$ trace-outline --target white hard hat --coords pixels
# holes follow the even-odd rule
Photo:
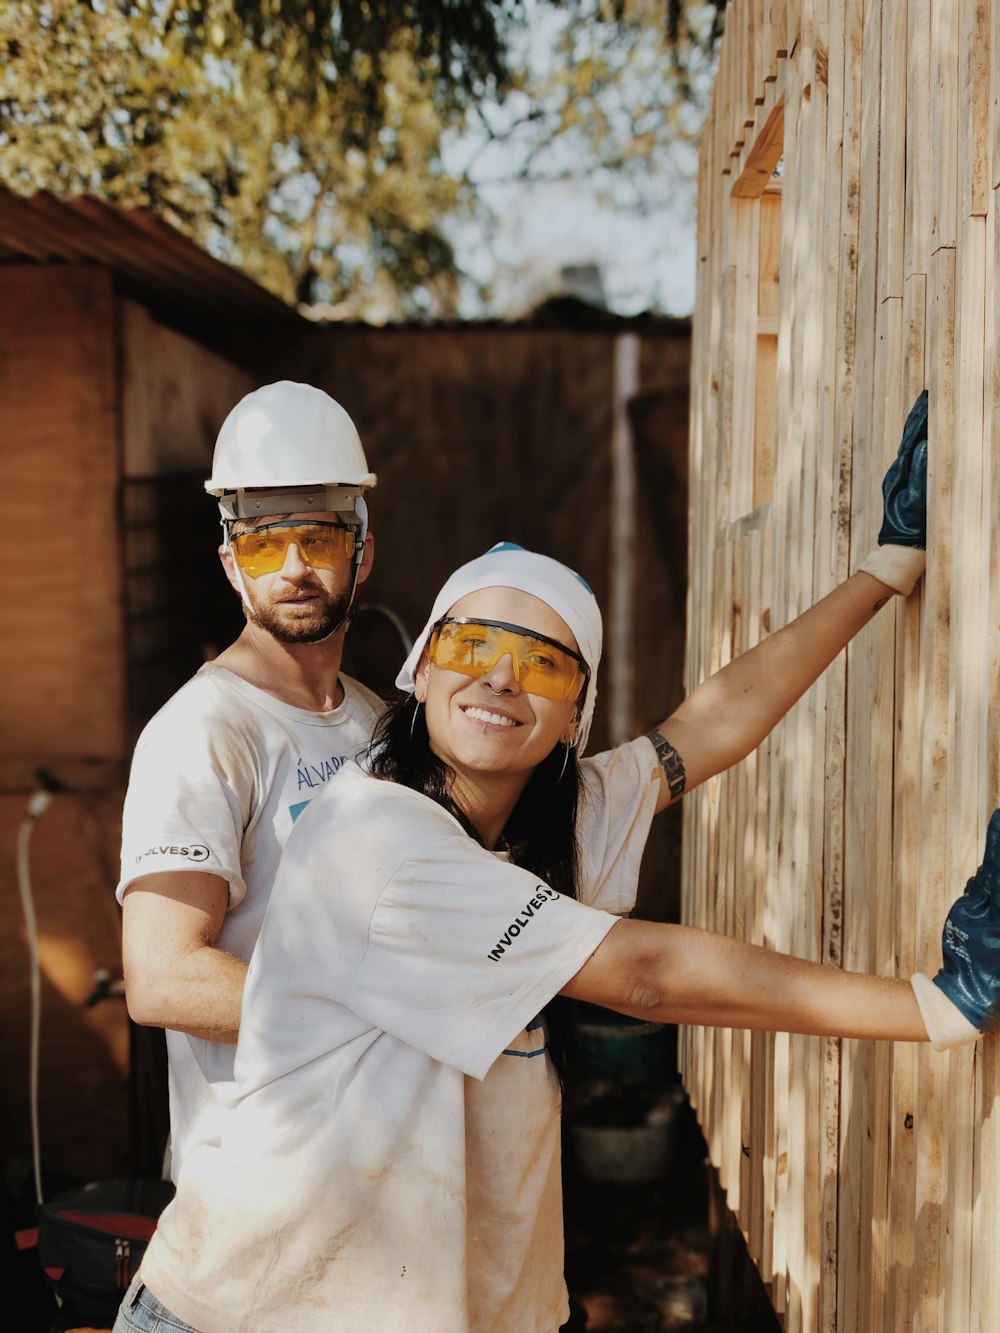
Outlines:
[[[376,477],[369,469],[357,430],[347,411],[326,393],[310,385],[284,380],[257,389],[245,396],[230,412],[219,431],[214,451],[212,473],[204,488],[219,500],[222,517],[229,520],[312,510],[357,514],[363,530],[367,528],[367,511],[362,492],[375,485]]]

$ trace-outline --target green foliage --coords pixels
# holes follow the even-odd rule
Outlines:
[[[373,318],[454,312],[458,274],[441,222],[473,204],[469,183],[446,175],[440,163],[443,136],[460,131],[471,109],[508,94],[534,97],[546,110],[549,141],[585,128],[591,153],[620,166],[645,153],[658,133],[677,133],[675,110],[645,92],[648,107],[634,101],[641,79],[640,47],[670,58],[673,101],[693,95],[684,82],[687,52],[703,49],[704,22],[695,39],[690,0],[550,0],[549,7],[573,15],[556,66],[540,83],[511,68],[511,43],[523,35],[532,0],[145,0],[6,0],[0,6],[0,180],[22,192],[91,193],[126,206],[149,206],[289,301],[330,303],[339,313]],[[624,119],[611,104],[623,89],[630,108]]]
[[[660,164],[662,150],[698,137],[726,0],[696,3],[691,0],[573,0],[566,20],[554,31],[552,58],[539,68],[525,60],[512,85],[503,109],[516,108],[519,93],[523,112],[501,131],[508,138],[518,135],[526,148],[523,175],[566,175],[566,161],[578,162],[589,176],[599,167],[626,177],[645,172]]]

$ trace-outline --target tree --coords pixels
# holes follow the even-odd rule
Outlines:
[[[112,202],[151,208],[291,302],[328,302],[337,312],[359,316],[448,315],[455,310],[458,273],[442,221],[474,203],[468,178],[443,171],[440,152],[446,135],[459,133],[475,107],[516,94],[541,96],[509,62],[510,50],[530,18],[531,0],[143,0],[6,0],[0,11],[0,47],[6,55],[0,88],[0,178],[17,190],[96,194]],[[681,71],[688,46],[688,0],[549,0],[548,7],[576,12],[605,41],[604,55],[580,60],[574,50],[564,51],[566,96],[552,141],[569,133],[582,117],[592,119],[592,143],[605,153],[610,139],[596,132],[611,85],[625,86],[628,62],[614,61],[614,34],[623,38],[657,23]],[[638,121],[634,147],[616,150],[622,161],[645,141]]]
[[[530,42],[515,33],[508,59],[512,73],[504,98],[477,103],[461,142],[445,158],[451,168],[474,185],[475,216],[461,222],[461,251],[486,291],[489,305],[511,314],[522,314],[549,293],[585,291],[571,272],[595,274],[598,289],[602,278],[614,274],[613,302],[619,310],[635,312],[657,306],[682,310],[689,296],[677,262],[695,205],[696,147],[711,84],[725,3],[689,3],[685,0],[579,0],[563,8],[528,2],[534,10]],[[662,243],[654,248],[642,218],[653,218]]]

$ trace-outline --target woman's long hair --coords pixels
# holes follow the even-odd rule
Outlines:
[[[559,744],[534,769],[502,833],[512,863],[526,869],[552,888],[569,897],[577,898],[578,851],[576,829],[581,780],[576,750]],[[369,749],[369,768],[373,776],[408,787],[432,799],[456,818],[471,838],[483,845],[478,831],[454,801],[451,792],[455,772],[431,747],[424,710],[411,694],[390,705],[377,724]],[[572,1073],[572,1036],[570,1011],[567,1002],[558,996],[545,1007],[548,1049],[564,1086]]]

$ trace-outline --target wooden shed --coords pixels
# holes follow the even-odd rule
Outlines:
[[[688,688],[814,602],[852,570],[875,540],[881,515],[880,483],[909,405],[924,384],[930,391],[928,572],[917,594],[881,613],[750,762],[684,801],[684,919],[829,963],[902,975],[938,969],[943,915],[978,863],[988,816],[998,800],[999,469],[994,466],[1000,379],[996,325],[1000,164],[1000,2],[982,0],[731,0],[700,164],[697,310],[693,334]],[[944,1056],[923,1048],[688,1030],[682,1038],[683,1068],[722,1185],[786,1329],[982,1332],[1000,1327],[1000,1047],[995,1038]]]

